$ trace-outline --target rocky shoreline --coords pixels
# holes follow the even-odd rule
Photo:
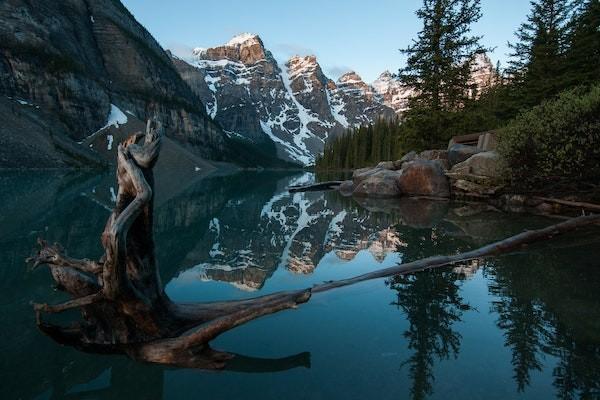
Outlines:
[[[506,183],[505,178],[506,164],[497,151],[493,150],[484,151],[475,146],[459,144],[451,144],[447,150],[428,150],[418,153],[411,151],[398,160],[381,162],[375,166],[354,170],[351,180],[337,182],[332,187],[344,196],[353,196],[359,201],[365,198],[394,199],[419,197],[444,201],[452,200],[484,203],[501,210],[515,212],[527,212],[548,215],[569,215],[576,211],[600,211],[600,206],[590,203],[584,203],[585,199],[575,195],[563,196],[556,198],[514,192]]]

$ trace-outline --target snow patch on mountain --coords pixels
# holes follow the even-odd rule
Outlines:
[[[233,37],[233,38],[226,43],[227,46],[238,46],[246,43],[249,41],[256,41],[258,36],[258,35],[250,33],[243,33]]]

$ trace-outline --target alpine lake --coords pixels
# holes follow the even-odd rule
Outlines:
[[[261,318],[227,332],[212,343],[214,348],[240,354],[223,372],[176,368],[135,362],[123,356],[88,354],[53,342],[36,328],[32,301],[55,303],[65,299],[62,293],[52,288],[48,268],[29,269],[24,261],[35,250],[37,237],[61,243],[73,257],[92,258],[101,256],[100,235],[114,203],[116,186],[114,173],[31,171],[0,173],[0,352],[1,399],[546,399],[600,399],[600,228],[594,227],[531,246],[518,253],[398,277],[371,281],[315,295],[299,308]],[[526,230],[546,226],[557,220],[525,214],[499,212],[482,205],[406,199],[376,200],[345,198],[336,192],[288,193],[287,186],[315,181],[314,174],[265,171],[206,177],[184,182],[175,178],[157,183],[155,209],[155,242],[161,278],[169,296],[176,301],[204,301],[246,298],[352,276],[433,255],[459,253]]]

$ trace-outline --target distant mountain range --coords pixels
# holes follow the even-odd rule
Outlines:
[[[245,33],[234,37],[224,45],[211,48],[197,48],[186,57],[173,57],[173,62],[183,78],[205,104],[207,114],[220,124],[228,135],[235,136],[257,143],[270,140],[275,143],[278,157],[288,161],[308,165],[313,163],[316,155],[322,151],[327,138],[342,133],[346,128],[373,123],[378,118],[391,118],[407,110],[409,98],[415,94],[414,89],[403,85],[387,70],[372,84],[366,84],[356,72],[347,72],[335,82],[325,75],[315,56],[294,56],[285,62],[278,63],[258,35]],[[480,89],[496,74],[488,56],[480,56],[474,64],[474,84]]]
[[[186,57],[178,58],[163,49],[118,0],[81,0],[42,2],[13,0],[0,3],[0,115],[5,123],[0,125],[0,168],[88,166],[113,161],[117,145],[112,147],[109,138],[115,138],[115,127],[125,133],[139,128],[139,122],[154,117],[162,122],[175,150],[179,145],[189,154],[206,161],[203,165],[225,161],[247,166],[267,166],[280,167],[312,164],[328,138],[342,133],[346,128],[370,123],[379,118],[391,118],[407,109],[407,101],[414,91],[403,86],[387,71],[371,85],[367,84],[354,72],[347,72],[335,82],[325,76],[315,56],[293,57],[280,66],[257,35],[240,34],[222,46],[205,49],[198,48]]]

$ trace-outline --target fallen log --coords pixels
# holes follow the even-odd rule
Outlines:
[[[287,189],[290,193],[301,192],[315,191],[332,190],[340,186],[344,181],[325,181],[327,182],[322,182],[314,184],[308,185],[302,185],[291,186]]]
[[[288,309],[293,309],[309,300],[313,294],[373,279],[414,272],[446,265],[510,252],[528,244],[547,239],[600,221],[600,215],[583,216],[538,230],[528,231],[469,252],[447,256],[436,256],[361,275],[350,279],[328,282],[301,290],[276,293],[251,299],[201,303],[175,303],[168,297],[160,280],[155,258],[155,246],[153,238],[153,216],[154,180],[152,171],[160,149],[160,128],[149,120],[146,135],[134,135],[118,146],[117,176],[119,188],[116,205],[107,222],[102,237],[104,255],[98,260],[79,260],[68,257],[59,245],[52,245],[40,240],[38,252],[28,260],[35,266],[47,265],[58,288],[71,295],[71,300],[56,305],[34,304],[38,328],[59,343],[69,345],[88,352],[125,354],[134,359],[155,363],[207,369],[224,369],[235,355],[210,348],[210,342],[222,333],[254,319]],[[65,327],[45,321],[43,316],[79,308],[81,318],[75,324]]]

